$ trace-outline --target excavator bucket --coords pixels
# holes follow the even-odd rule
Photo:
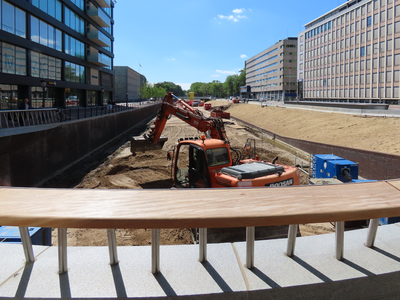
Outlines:
[[[164,144],[168,139],[168,137],[162,135],[161,137],[160,135],[159,142],[157,143],[151,143],[142,136],[136,136],[131,138],[131,151],[135,156],[136,152],[142,151],[141,152],[163,149],[162,148]]]

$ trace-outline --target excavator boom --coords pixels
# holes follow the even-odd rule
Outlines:
[[[209,132],[211,138],[215,139],[219,139],[229,143],[225,130],[223,122],[220,118],[205,117],[202,112],[189,106],[185,101],[178,99],[174,104],[174,97],[176,98],[172,93],[168,93],[164,98],[155,120],[155,124],[151,126],[150,132],[141,137],[133,137],[131,141],[131,152],[135,153],[138,151],[143,151],[161,149],[163,145],[167,140],[167,137],[161,135],[166,123],[171,115],[173,115],[202,132]]]

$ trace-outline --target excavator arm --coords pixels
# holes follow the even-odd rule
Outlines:
[[[133,154],[137,151],[149,150],[151,145],[155,146],[151,149],[162,148],[159,144],[161,138],[161,142],[165,144],[166,138],[161,136],[166,123],[172,114],[191,126],[204,133],[209,132],[211,138],[215,139],[219,139],[229,143],[222,119],[220,118],[205,117],[201,111],[193,108],[184,101],[175,97],[172,93],[168,93],[164,98],[155,120],[155,122],[152,126],[150,132],[141,137],[133,137],[131,143],[131,150]],[[174,96],[177,100],[174,104]]]

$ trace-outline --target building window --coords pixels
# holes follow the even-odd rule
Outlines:
[[[65,7],[64,18],[65,25],[69,27],[79,33],[83,35],[85,35],[85,23],[83,19],[78,15],[67,7]]]
[[[32,5],[36,6],[36,7],[45,12],[59,21],[62,21],[62,5],[60,0],[45,0],[47,1],[39,0],[31,0]]]
[[[0,1],[1,25],[1,29],[5,31],[24,38],[26,37],[26,13],[23,11],[17,8],[5,1]]]
[[[394,48],[396,49],[400,49],[400,38],[395,38],[395,44]]]
[[[84,10],[84,1],[82,0],[71,0],[74,4],[82,10]]]
[[[365,46],[364,46],[360,48],[360,55],[361,57],[365,56]]]
[[[4,43],[0,43],[1,47],[1,71],[4,73],[20,75],[26,75],[26,49],[19,47],[3,42]]]
[[[370,16],[368,17],[367,18],[367,27],[371,26],[372,24],[372,17]]]
[[[393,18],[393,8],[389,8],[387,11],[387,19],[389,20]]]
[[[32,77],[38,77],[56,80],[61,80],[61,60],[53,57],[38,53],[34,51],[31,51],[31,73]]]
[[[85,67],[69,62],[66,61],[65,64],[65,80],[68,81],[81,83],[85,83]]]
[[[54,49],[61,51],[62,49],[62,36],[61,31],[46,23],[32,16],[31,17],[31,40],[35,42]]]
[[[78,58],[85,59],[85,44],[66,34],[65,35],[65,53],[74,56]]]

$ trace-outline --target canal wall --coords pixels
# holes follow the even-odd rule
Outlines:
[[[10,186],[27,187],[38,186],[70,166],[78,162],[97,150],[130,131],[134,127],[155,116],[161,104],[155,104],[127,111],[96,117],[62,123],[0,130],[0,186]]]

